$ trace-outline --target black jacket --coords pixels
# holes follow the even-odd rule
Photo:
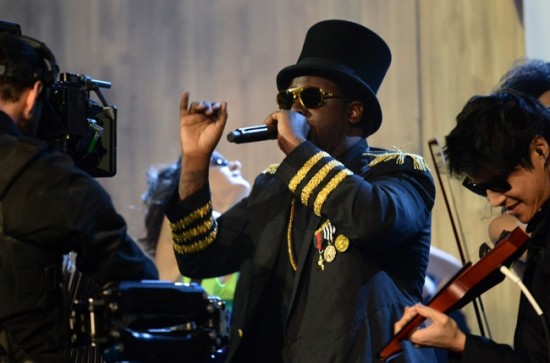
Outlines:
[[[232,319],[232,341],[228,361],[241,362],[377,362],[375,355],[392,336],[394,323],[401,315],[404,307],[420,300],[428,258],[430,239],[431,213],[435,191],[432,179],[420,156],[369,148],[363,139],[337,160],[306,141],[286,157],[280,165],[271,167],[256,178],[251,194],[216,220],[211,218],[207,187],[179,203],[176,195],[167,209],[175,241],[174,248],[182,274],[194,277],[216,276],[240,270]],[[415,349],[405,342],[405,354],[394,361],[423,362],[435,361],[432,349]],[[324,257],[324,251],[348,240],[347,248],[339,247],[332,261]],[[289,248],[296,259],[297,272],[290,269]],[[296,200],[294,219],[289,215],[292,198]],[[270,361],[271,353],[279,355]]]
[[[60,273],[63,255],[73,251],[77,253],[76,265],[79,270],[101,284],[112,281],[150,279],[159,278],[153,263],[127,234],[125,221],[114,209],[109,195],[95,180],[73,166],[71,159],[64,154],[48,151],[40,141],[23,138],[6,114],[0,112],[0,239],[0,330],[6,331],[14,344],[32,356],[59,352],[63,347],[64,329],[67,323],[62,315],[64,298]],[[0,346],[0,355],[7,353]]]
[[[514,348],[504,344],[499,344],[479,336],[467,335],[465,350],[461,357],[454,357],[454,361],[469,363],[485,363],[489,362],[510,363],[548,363],[550,358],[548,353],[550,349],[541,319],[523,294],[521,295],[514,339]],[[540,306],[548,326],[549,322],[547,315],[550,311],[550,253],[548,253],[548,246],[550,242],[550,206],[548,201],[528,224],[528,232],[532,232],[531,239],[528,243],[528,254],[523,282]]]

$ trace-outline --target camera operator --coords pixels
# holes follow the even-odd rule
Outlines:
[[[0,31],[0,343],[0,362],[61,362],[66,356],[66,292],[63,288],[63,256],[70,252],[76,252],[76,268],[101,285],[111,281],[157,279],[158,273],[153,263],[127,234],[125,221],[115,210],[108,194],[91,176],[74,166],[72,159],[66,154],[50,151],[45,143],[34,137],[42,112],[48,109],[47,91],[56,77],[56,73],[28,38]]]

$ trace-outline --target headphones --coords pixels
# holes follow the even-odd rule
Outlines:
[[[42,80],[46,86],[53,84],[56,80],[59,73],[59,67],[56,61],[55,57],[51,51],[44,43],[37,40],[33,38],[25,36],[20,36],[23,40],[33,48],[42,59],[46,65],[47,69],[43,70]]]
[[[33,83],[39,80],[43,82],[46,88],[55,82],[59,73],[59,67],[53,54],[45,44],[33,38],[21,35],[21,30],[19,24],[3,21],[0,20],[0,36],[13,37],[13,42],[16,39],[22,40],[36,52],[38,58],[42,60],[41,65],[29,70],[27,67],[16,64],[10,64],[9,62],[5,64],[0,64],[0,76],[9,77],[21,82],[26,83],[30,79]],[[6,48],[0,46],[0,53],[5,53],[8,57],[13,51],[8,45]],[[10,35],[3,35],[5,33]]]

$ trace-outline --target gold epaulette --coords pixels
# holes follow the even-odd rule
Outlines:
[[[391,151],[369,151],[364,153],[363,155],[368,156],[374,158],[369,164],[371,167],[383,162],[394,160],[396,164],[404,164],[406,157],[410,157],[413,161],[413,168],[416,170],[430,170],[428,165],[425,161],[423,157],[419,155],[410,153],[406,153],[395,147],[395,150]]]
[[[262,171],[262,174],[275,174],[275,171],[276,173],[278,166],[281,164],[272,164],[267,167],[267,168]]]

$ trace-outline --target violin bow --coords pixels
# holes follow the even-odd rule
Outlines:
[[[465,265],[470,262],[466,257],[465,251],[467,248],[466,246],[459,236],[459,229],[454,220],[454,214],[459,215],[456,211],[453,213],[445,188],[442,178],[438,162],[434,148],[437,147],[440,157],[442,165],[446,167],[446,162],[444,158],[443,151],[438,139],[434,138],[428,142],[429,149],[438,181],[448,214],[450,221],[453,233],[460,257],[461,263]],[[481,336],[491,338],[491,334],[483,304],[481,297],[480,296],[472,301]],[[464,236],[461,227],[460,229],[460,235]],[[488,336],[485,335],[485,328],[486,326]],[[449,189],[452,197],[452,190],[449,185]],[[456,209],[456,203],[453,204]]]

